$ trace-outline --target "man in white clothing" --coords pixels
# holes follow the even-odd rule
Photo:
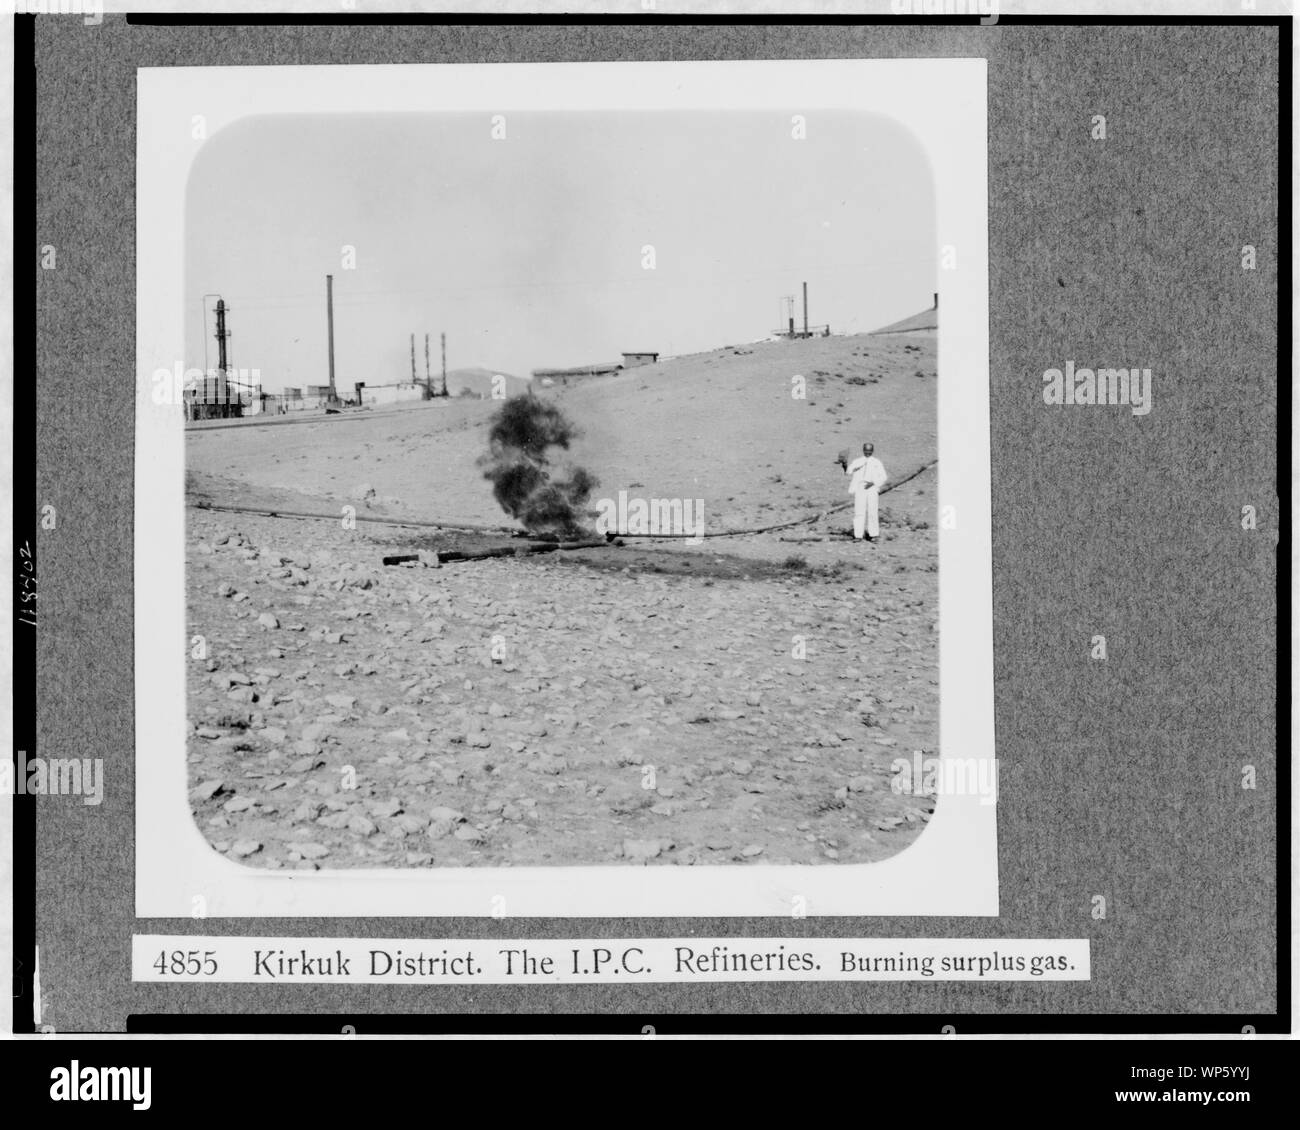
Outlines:
[[[856,540],[875,540],[879,535],[878,508],[879,490],[887,480],[886,470],[880,460],[874,457],[874,444],[864,443],[861,456],[850,463],[845,463],[846,453],[841,453],[839,460],[849,478],[849,493],[854,496],[854,512],[853,535]]]

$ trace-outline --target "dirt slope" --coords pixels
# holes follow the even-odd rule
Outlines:
[[[642,497],[703,499],[708,529],[769,523],[846,499],[844,479],[831,460],[840,448],[857,449],[868,438],[895,478],[937,455],[935,349],[933,339],[849,336],[743,346],[680,358],[567,387],[537,390],[562,404],[584,433],[572,455],[600,478],[597,497],[616,498],[620,488]],[[476,467],[494,402],[452,400],[373,417],[340,415],[284,427],[215,429],[189,433],[187,463],[200,482],[212,477],[360,506],[369,486],[375,512],[486,523],[506,522]],[[806,399],[791,397],[796,375],[806,380]],[[924,518],[928,501],[912,516]]]

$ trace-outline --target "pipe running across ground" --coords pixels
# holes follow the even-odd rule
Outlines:
[[[853,501],[835,505],[807,516],[761,527],[730,529],[702,533],[618,534],[618,538],[635,538],[639,540],[667,540],[747,536],[777,531],[811,523],[852,507]],[[354,516],[356,521],[401,528],[438,529],[522,536],[524,532],[517,527],[494,526],[453,521],[383,518],[359,514]],[[338,521],[340,515],[208,503],[195,503],[196,509],[257,515],[262,517]],[[886,483],[878,492],[882,495],[913,480],[938,464],[938,458],[924,464],[900,479]]]

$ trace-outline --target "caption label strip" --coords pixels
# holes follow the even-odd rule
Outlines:
[[[1087,939],[882,939],[716,938],[521,940],[445,939],[385,939],[136,935],[133,939],[133,981],[167,983],[501,984],[660,983],[702,981],[1085,981],[1090,979],[1090,951]]]

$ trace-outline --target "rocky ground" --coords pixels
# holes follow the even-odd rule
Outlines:
[[[188,763],[196,821],[216,849],[251,866],[304,868],[572,864],[856,863],[890,857],[921,833],[933,804],[890,791],[892,759],[938,748],[936,362],[934,337],[841,337],[730,347],[538,393],[555,400],[583,433],[570,455],[600,478],[596,496],[700,499],[710,533],[812,518],[790,529],[688,545],[680,540],[412,568],[382,566],[382,554],[471,547],[493,537],[378,524],[369,519],[509,525],[477,467],[497,403],[454,400],[399,411],[210,426],[187,433],[189,635],[204,636],[207,656],[190,661]],[[882,541],[868,546],[844,538],[849,513],[827,511],[848,501],[836,454],[869,438],[895,482],[923,466],[931,469],[882,497]],[[290,520],[196,508],[202,503],[359,517],[354,530],[335,520]]]
[[[188,765],[195,820],[215,849],[250,866],[305,868],[616,864],[853,863],[886,859],[914,840],[930,817],[934,801],[890,791],[892,759],[938,748],[938,643],[934,529],[902,519],[874,546],[844,540],[835,519],[800,536],[819,540],[795,547],[770,536],[740,555],[716,542],[693,554],[627,547],[411,567],[380,564],[387,552],[430,551],[429,538],[377,525],[348,532],[339,522],[299,521],[188,510],[188,635],[203,637],[206,656],[190,660]]]

